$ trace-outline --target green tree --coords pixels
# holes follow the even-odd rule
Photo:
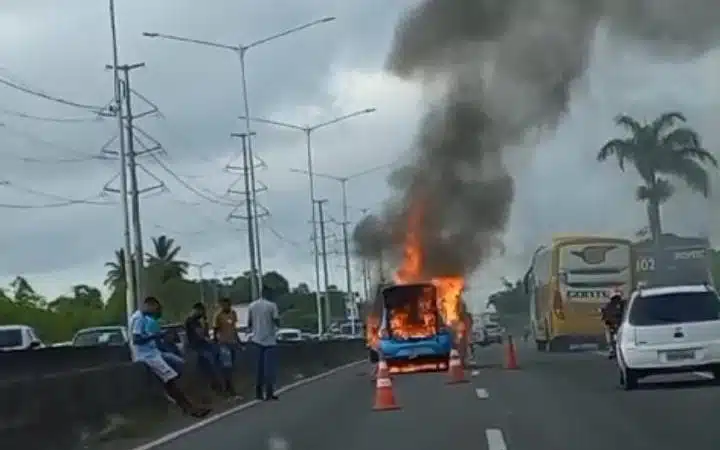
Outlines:
[[[677,125],[686,122],[685,116],[678,112],[666,112],[650,123],[642,123],[628,115],[620,115],[615,120],[616,124],[625,128],[629,133],[629,137],[612,139],[601,148],[597,155],[597,160],[603,162],[612,156],[616,158],[621,171],[625,170],[626,162],[631,163],[642,179],[644,184],[636,189],[636,200],[646,203],[649,225],[653,239],[658,239],[662,232],[660,208],[674,193],[674,187],[668,179],[660,176],[666,175],[682,180],[690,189],[708,198],[710,191],[710,181],[707,166],[718,167],[718,162],[712,154],[703,148],[699,134],[690,127]]]
[[[48,304],[48,308],[53,311],[64,311],[78,309],[96,310],[98,311],[103,310],[105,306],[103,302],[101,291],[94,287],[83,284],[73,286],[72,291],[72,296],[62,296],[57,298]]]
[[[124,249],[115,250],[115,260],[105,263],[105,267],[108,269],[104,283],[106,287],[117,290],[120,285],[124,285],[126,279],[125,260],[125,254]]]
[[[11,286],[13,289],[13,295],[14,301],[20,304],[28,305],[41,306],[45,304],[45,299],[35,291],[27,280],[23,276],[18,276],[11,282]]]
[[[175,240],[164,235],[161,236],[152,238],[154,254],[148,253],[147,255],[148,270],[153,275],[162,283],[164,283],[172,279],[179,279],[183,278],[187,275],[190,263],[177,260],[177,256],[181,250],[181,246],[175,244]]]
[[[508,316],[527,315],[529,311],[529,299],[525,291],[522,280],[518,280],[514,283],[502,277],[503,289],[490,295],[485,307],[493,306],[500,316]]]
[[[262,278],[263,280],[263,285],[271,288],[276,295],[282,295],[287,294],[290,290],[290,285],[287,279],[278,272],[276,271],[269,271],[264,274]]]

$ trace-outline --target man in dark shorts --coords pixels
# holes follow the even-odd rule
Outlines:
[[[230,298],[222,298],[219,303],[219,309],[215,315],[213,321],[214,339],[217,344],[218,354],[218,365],[222,374],[224,390],[231,396],[237,396],[233,384],[233,379],[235,364],[237,357],[237,350],[239,347],[239,339],[237,329],[238,319],[237,314],[232,308],[232,304]]]
[[[205,306],[201,303],[197,303],[193,305],[192,312],[185,321],[185,325],[188,347],[191,353],[195,356],[199,370],[210,382],[212,389],[220,394],[224,391],[219,370],[217,363],[217,355],[215,344],[211,341],[209,337],[207,317]]]

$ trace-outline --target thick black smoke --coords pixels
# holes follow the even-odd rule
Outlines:
[[[529,130],[555,128],[567,109],[574,82],[584,74],[590,55],[590,47],[599,25],[606,25],[626,42],[630,39],[649,43],[660,55],[698,53],[712,47],[719,35],[718,20],[720,1],[703,0],[426,0],[408,13],[398,26],[387,64],[388,70],[400,77],[418,79],[434,90],[443,85],[442,100],[430,108],[419,129],[414,160],[391,176],[390,183],[396,195],[389,201],[381,217],[370,217],[356,226],[354,236],[355,246],[360,256],[371,259],[400,256],[403,242],[412,227],[424,250],[424,276],[468,275],[502,248],[500,239],[505,229],[514,195],[513,179],[503,164],[503,152],[521,147]]]

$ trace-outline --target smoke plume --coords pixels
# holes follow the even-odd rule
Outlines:
[[[574,82],[584,75],[589,60],[592,41],[599,25],[613,30],[621,43],[632,40],[645,45],[661,57],[696,55],[713,47],[719,38],[720,1],[706,0],[426,0],[410,11],[398,25],[386,66],[389,71],[400,77],[418,80],[433,94],[441,85],[441,100],[431,105],[419,127],[414,160],[393,174],[389,181],[394,194],[380,216],[370,216],[357,225],[354,234],[355,247],[360,256],[370,259],[385,257],[398,258],[408,232],[414,232],[424,252],[423,276],[468,275],[502,249],[501,238],[507,224],[514,195],[514,182],[503,161],[504,152],[521,149],[528,132],[539,129],[553,130],[568,109]]]

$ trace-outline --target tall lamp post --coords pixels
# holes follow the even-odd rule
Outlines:
[[[390,167],[393,164],[387,164],[378,166],[343,177],[325,173],[314,172],[313,176],[329,179],[339,182],[341,186],[342,208],[343,222],[342,220],[343,248],[345,264],[346,288],[347,295],[346,300],[347,304],[353,313],[351,324],[352,335],[356,335],[356,329],[357,309],[353,292],[350,260],[349,239],[348,227],[350,223],[349,218],[349,208],[347,196],[347,183],[352,180]],[[303,174],[310,176],[311,174],[308,170],[294,169],[290,169],[291,172]]]
[[[130,327],[130,318],[137,306],[138,283],[133,268],[133,260],[130,221],[130,207],[128,193],[127,152],[125,138],[125,125],[123,119],[123,113],[122,96],[120,84],[120,74],[115,7],[115,0],[109,0],[109,13],[112,39],[113,73],[114,92],[113,111],[116,115],[118,123],[118,135],[120,163],[121,201],[123,216],[124,258],[126,293],[126,310],[127,326]]]
[[[307,171],[309,182],[309,195],[311,215],[312,241],[314,257],[315,285],[315,295],[318,321],[317,326],[318,335],[324,332],[322,304],[320,292],[320,264],[315,201],[316,203],[314,173],[313,168],[312,135],[314,131],[318,130],[361,115],[370,114],[375,112],[377,108],[367,108],[337,117],[333,119],[310,126],[303,126],[295,124],[260,118],[246,116],[240,117],[248,121],[260,123],[301,131],[305,134],[306,140],[307,162]]]
[[[205,286],[203,273],[203,269],[207,267],[211,267],[213,263],[205,262],[201,264],[196,264],[190,263],[189,265],[197,269],[200,283],[200,302],[207,306],[205,299]]]
[[[250,49],[275,40],[318,25],[334,21],[335,17],[330,16],[303,24],[254,41],[243,45],[232,45],[155,32],[143,32],[143,36],[150,38],[158,38],[188,43],[230,51],[234,52],[239,57],[240,66],[242,97],[245,122],[245,131],[246,135],[251,135],[250,109],[247,90],[246,67],[246,54]],[[247,137],[246,158],[249,163],[247,167],[251,189],[252,217],[254,224],[254,233],[251,237],[255,243],[255,257],[249,259],[257,261],[257,267],[251,267],[251,272],[256,275],[258,287],[262,282],[262,260],[260,236],[258,225],[258,215],[256,197],[256,184],[252,138]]]

